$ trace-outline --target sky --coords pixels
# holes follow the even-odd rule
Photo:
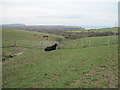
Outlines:
[[[118,1],[120,0],[0,0],[0,8],[2,12],[0,19],[2,20],[2,24],[21,23],[21,24],[34,25],[64,25],[89,26],[113,26],[116,24],[114,23],[118,21]]]

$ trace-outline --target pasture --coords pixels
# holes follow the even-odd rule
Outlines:
[[[117,36],[110,36],[94,37],[90,37],[79,39],[71,40],[67,40],[62,36],[55,35],[36,32],[24,31],[20,31],[8,29],[3,29],[2,32],[3,37],[2,46],[3,51],[5,55],[9,55],[19,53],[23,53],[20,55],[16,56],[12,58],[5,58],[4,55],[1,57],[5,59],[2,64],[2,68],[3,72],[2,74],[3,78],[3,88],[117,88],[118,82],[118,40]],[[58,49],[53,51],[47,52],[43,51],[46,46],[53,45],[54,43],[58,43]],[[48,34],[49,40],[44,39],[43,36]],[[39,37],[34,36],[36,33]]]
[[[85,29],[81,30],[68,30],[64,32],[90,32],[88,31],[95,32],[118,32],[118,28],[116,27],[112,27],[114,28],[108,28],[96,29],[89,29],[83,30]]]

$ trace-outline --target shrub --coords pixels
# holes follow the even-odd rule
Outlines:
[[[62,42],[63,39],[61,38],[56,38],[55,41],[60,42],[58,43]]]

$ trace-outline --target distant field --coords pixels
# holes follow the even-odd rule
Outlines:
[[[116,36],[112,36],[92,37],[79,39],[71,40],[67,40],[63,38],[65,37],[55,35],[47,34],[49,37],[49,40],[45,40],[42,36],[47,35],[43,33],[24,31],[20,31],[8,29],[3,29],[2,36],[3,34],[3,52],[7,55],[15,54],[18,53],[22,53],[21,55],[13,57],[14,58],[8,58],[2,57],[6,59],[7,60],[3,61],[3,68],[2,66],[3,74],[3,87],[6,88],[117,88],[118,80],[118,37]],[[54,44],[54,43],[58,43],[58,49],[53,51],[47,52],[44,51],[44,48],[47,46]],[[36,34],[42,37],[40,38],[33,35]],[[11,47],[15,42],[16,46],[17,47]],[[58,41],[61,40],[60,42]]]
[[[101,29],[93,29],[81,30],[68,30],[64,32],[91,32],[89,31],[94,32],[108,32],[109,31],[114,32],[118,32],[118,28],[105,28]]]

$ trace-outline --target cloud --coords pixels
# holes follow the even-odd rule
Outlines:
[[[3,2],[2,0],[3,10],[3,23],[15,23],[34,24],[56,24],[81,25],[81,24],[88,25],[92,24],[95,25],[112,25],[114,21],[117,21],[117,4],[118,0],[4,0]]]

